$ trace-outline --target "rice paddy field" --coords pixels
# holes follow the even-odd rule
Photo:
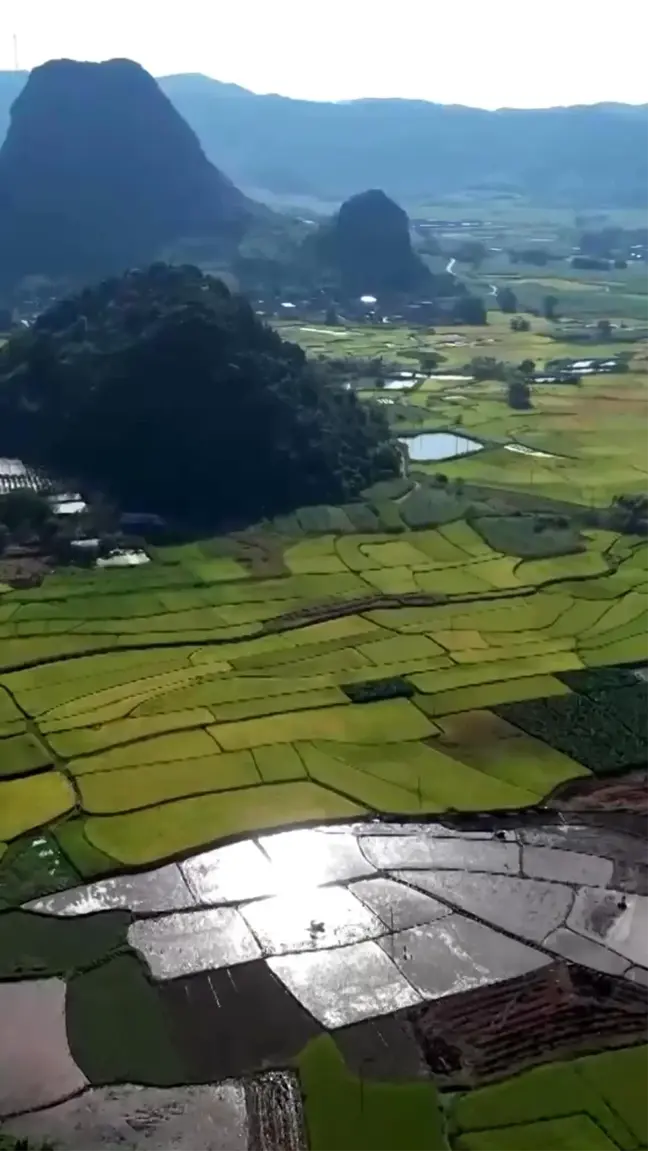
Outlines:
[[[645,1148],[645,1050],[636,1027],[601,1054],[598,1037],[573,1060],[562,1039],[538,1067],[500,1055],[499,1069],[484,1076],[474,1065],[458,1079],[444,1047],[424,1047],[435,1073],[424,1078],[400,1050],[412,1026],[421,1041],[423,1022],[366,1020],[368,1054],[357,1055],[354,1027],[299,1023],[290,1060],[270,1051],[238,1063],[239,1026],[248,1043],[276,1018],[277,1034],[293,1036],[293,1016],[327,974],[316,965],[295,992],[288,957],[269,964],[297,998],[257,999],[261,951],[237,950],[233,966],[197,975],[190,964],[161,977],[144,966],[132,943],[152,923],[159,953],[177,957],[182,919],[220,914],[218,938],[233,938],[233,908],[168,915],[134,920],[130,903],[110,903],[110,884],[148,882],[207,849],[242,851],[235,879],[244,879],[253,837],[303,826],[337,831],[398,822],[395,830],[451,819],[519,821],[565,795],[618,784],[646,764],[646,664],[648,660],[648,540],[588,525],[584,510],[606,506],[615,493],[645,491],[646,348],[636,344],[630,372],[584,379],[580,387],[539,386],[529,412],[508,409],[501,383],[420,378],[411,389],[380,391],[399,435],[426,430],[462,431],[483,445],[475,454],[410,466],[407,475],[368,490],[345,507],[304,508],[238,535],[151,549],[151,562],[135,569],[55,571],[37,588],[0,587],[0,964],[18,1066],[26,1027],[19,994],[56,996],[71,1077],[42,1111],[40,1073],[24,1106],[0,1088],[0,1136],[53,1135],[74,1102],[110,1088],[112,1104],[131,1083],[198,1092],[196,1084],[227,1080],[213,1106],[223,1107],[231,1077],[289,1065],[291,1079],[272,1069],[262,1091],[296,1093],[298,1119],[272,1142],[237,1141],[209,1146],[322,1148]],[[517,336],[496,316],[489,328],[423,335],[405,329],[332,331],[292,326],[289,333],[315,353],[382,355],[408,368],[422,347],[443,348],[449,376],[475,355],[541,360],[570,353],[539,329]],[[219,1005],[217,1028],[225,1027],[228,994],[252,1011],[223,1044],[228,1060],[217,1073],[181,1064],[166,1029],[167,997],[196,1013],[191,1042]],[[627,959],[624,978],[581,992],[588,1004],[624,996],[626,1018],[640,1010],[644,960]],[[361,980],[350,1022],[420,1002],[412,990],[374,1001]],[[638,865],[615,875],[617,907],[644,916]],[[487,851],[516,853],[517,833],[470,831],[461,843],[465,861],[481,838]],[[59,899],[85,883],[105,901],[59,912],[32,900]],[[613,884],[589,846],[575,859],[591,892]],[[341,950],[316,941],[329,923],[307,910],[308,963]],[[543,992],[559,1013],[565,988],[577,965],[558,968]],[[378,1050],[394,1048],[391,1071],[364,1073]],[[247,1116],[260,1116],[262,1087],[246,1081]],[[371,963],[388,962],[375,941],[354,944]],[[512,985],[506,1009],[486,1007],[505,1019],[519,1008],[520,992]],[[559,880],[567,851],[560,851],[547,878]],[[212,980],[203,1007],[198,979]],[[453,965],[465,962],[465,952],[453,945]],[[545,903],[559,883],[542,882]]]
[[[364,392],[383,402],[399,435],[448,428],[477,439],[484,449],[464,458],[415,465],[431,475],[441,470],[451,478],[547,497],[577,505],[606,507],[617,493],[644,493],[648,479],[648,455],[646,441],[646,413],[648,409],[648,339],[626,346],[632,353],[629,372],[582,376],[580,385],[550,384],[534,385],[530,411],[513,411],[506,402],[506,385],[493,381],[478,382],[458,378],[473,358],[488,357],[514,364],[530,358],[540,372],[551,359],[609,357],[610,344],[588,344],[585,349],[560,339],[560,330],[550,332],[545,322],[529,315],[532,331],[513,334],[508,316],[490,312],[488,328],[437,329],[430,335],[415,329],[389,329],[387,336],[375,328],[356,328],[342,333],[337,329],[306,330],[299,324],[281,329],[314,355],[373,357],[381,355],[408,370],[417,371],[422,353],[437,352],[445,357],[433,376],[423,377],[413,385]],[[528,449],[520,453],[506,448],[513,443]]]
[[[513,272],[503,257],[491,259],[475,278],[474,287],[483,291],[486,286],[510,286],[517,295],[522,309],[542,308],[544,298],[549,294],[556,296],[558,312],[584,321],[604,316],[612,320],[621,320],[631,324],[645,324],[648,320],[648,286],[644,264],[639,262],[624,269],[605,271],[583,270],[566,265],[542,268],[517,266]]]
[[[648,322],[648,284],[645,261],[629,259],[626,266],[601,270],[573,267],[571,259],[579,250],[582,234],[589,227],[568,209],[548,209],[530,205],[514,205],[509,202],[470,203],[469,197],[461,207],[447,205],[412,206],[412,214],[420,221],[437,222],[433,233],[445,252],[456,252],[467,237],[483,244],[483,258],[477,269],[469,263],[460,263],[454,271],[481,296],[505,284],[515,291],[521,312],[535,307],[542,314],[544,297],[549,294],[556,296],[558,314],[586,322],[604,317],[633,324]],[[624,228],[645,228],[645,212],[613,210],[606,214],[605,225]],[[523,253],[535,251],[544,251],[548,256],[546,264],[523,263]],[[446,256],[429,256],[432,271],[445,271]],[[418,230],[425,251],[424,228]],[[511,262],[511,252],[517,252],[518,262]],[[437,225],[440,218],[446,222],[442,229]],[[472,221],[467,231],[463,221]]]
[[[276,574],[263,576],[243,557],[216,554],[224,541],[206,541],[158,551],[151,563],[137,570],[54,573],[38,589],[3,591],[0,609],[0,840],[7,846],[0,877],[11,890],[16,841],[47,826],[81,876],[157,862],[204,844],[262,828],[375,813],[416,813],[517,808],[538,803],[561,783],[607,767],[590,761],[568,731],[572,721],[548,723],[543,738],[498,716],[494,709],[540,699],[562,714],[584,705],[579,678],[589,670],[639,663],[646,658],[648,544],[642,539],[592,529],[575,540],[559,529],[538,542],[516,535],[515,517],[482,517],[471,526],[443,490],[446,506],[435,507],[435,490],[419,485],[390,500],[369,492],[357,516],[400,520],[399,530],[354,531],[352,509],[305,509],[293,525],[277,522],[266,559]],[[640,762],[641,731],[620,736],[618,768]],[[457,515],[434,527],[408,528],[408,519]],[[532,546],[565,554],[524,554]],[[618,721],[601,711],[602,727]],[[278,528],[301,530],[298,536],[281,535]],[[317,531],[328,520],[337,530]]]

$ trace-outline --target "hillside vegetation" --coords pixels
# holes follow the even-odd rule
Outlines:
[[[211,525],[254,519],[303,503],[342,502],[367,484],[396,472],[398,458],[382,411],[329,382],[326,374],[310,365],[301,350],[258,321],[247,301],[193,267],[172,268],[160,263],[143,272],[134,271],[60,302],[42,315],[29,332],[13,337],[0,352],[0,454],[16,455],[104,490],[121,504]]]

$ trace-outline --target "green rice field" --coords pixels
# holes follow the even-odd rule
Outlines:
[[[214,539],[154,550],[151,563],[135,570],[55,572],[37,589],[0,591],[0,841],[7,846],[0,869],[10,875],[17,850],[42,828],[50,828],[81,876],[152,863],[251,830],[372,813],[414,813],[519,808],[538,803],[560,784],[591,772],[577,749],[510,726],[493,708],[570,696],[569,674],[587,669],[631,665],[646,660],[648,545],[644,539],[585,526],[569,517],[537,526],[538,509],[577,511],[608,504],[615,493],[645,490],[646,349],[638,344],[628,373],[583,379],[581,386],[537,386],[531,411],[515,412],[506,405],[503,384],[423,378],[406,394],[392,391],[394,430],[459,429],[485,445],[472,455],[410,466],[410,476],[377,486],[344,508],[304,508],[234,539]],[[566,352],[543,329],[517,335],[498,313],[487,329],[461,329],[459,346],[447,346],[451,332],[336,330],[290,325],[290,333],[313,353],[334,343],[354,355],[383,354],[407,365],[413,346],[443,348],[451,370],[477,354],[542,360]],[[541,456],[506,450],[514,442]]]
[[[615,495],[646,492],[646,342],[638,341],[626,373],[584,377],[580,385],[534,385],[530,411],[511,410],[503,383],[421,375],[410,388],[361,387],[362,397],[384,400],[396,436],[440,432],[474,438],[481,450],[436,461],[408,461],[400,477],[375,485],[342,507],[306,507],[227,536],[149,549],[150,562],[134,568],[53,570],[37,588],[0,587],[0,966],[9,1009],[15,994],[60,996],[65,1058],[76,1060],[85,1077],[61,1089],[62,1112],[105,1088],[118,1097],[124,1083],[193,1091],[199,1083],[253,1091],[260,1067],[264,1089],[293,1091],[304,1140],[245,1144],[333,1151],[376,1149],[637,1151],[646,1146],[645,1089],[647,1052],[639,1022],[640,983],[597,969],[598,941],[580,966],[540,954],[541,971],[513,979],[497,967],[512,940],[445,907],[442,922],[396,933],[392,914],[390,943],[358,942],[346,950],[392,966],[412,960],[405,946],[421,947],[436,972],[433,932],[479,929],[488,936],[475,982],[416,1006],[406,1022],[386,998],[350,1026],[318,1028],[265,962],[242,952],[216,969],[160,980],[133,945],[132,933],[168,925],[171,956],[189,919],[217,917],[210,944],[216,951],[241,916],[232,906],[141,916],[111,901],[110,883],[162,883],[206,848],[243,839],[224,852],[259,853],[249,838],[265,831],[348,823],[342,834],[310,833],[344,846],[361,823],[392,816],[393,843],[426,843],[420,824],[469,827],[488,812],[489,832],[446,830],[459,852],[531,853],[537,815],[549,824],[559,796],[627,783],[647,761],[646,683],[639,673],[648,663],[648,538],[612,529],[604,514]],[[414,372],[424,351],[441,352],[440,375],[458,375],[472,357],[488,355],[514,363],[578,354],[534,319],[530,333],[511,333],[507,317],[492,314],[488,328],[435,331],[286,325],[282,330],[317,356],[377,357]],[[611,826],[572,827],[579,849],[554,851],[556,870],[536,886],[550,904],[566,859],[589,876],[606,866],[616,914],[640,917],[642,866],[597,859],[599,839],[616,843]],[[212,1026],[205,1049],[236,1060],[240,1042],[259,1053],[216,1072],[189,1061],[172,1018],[195,1037]],[[48,1147],[61,1109],[34,1110],[23,1116],[11,1104],[0,1132],[0,1151],[18,1151],[25,1124],[42,1122]],[[318,938],[331,924],[311,918],[303,954],[273,957],[269,963],[315,963],[304,994],[318,986],[317,964],[342,950]],[[27,901],[70,896],[83,884],[105,889],[103,910],[81,901],[68,917]],[[411,1058],[425,1031],[427,1010],[434,1014],[425,1072]],[[436,902],[393,881],[409,873],[390,870],[369,882]],[[344,970],[357,997],[371,996],[370,975],[357,977],[352,960]],[[23,1060],[32,1094],[40,1090],[39,1055]],[[340,886],[309,890],[308,898],[356,899]],[[535,881],[505,874],[479,877],[524,886]],[[151,1114],[144,1097],[127,1136]],[[544,827],[550,848],[561,827]]]
[[[346,533],[265,529],[277,574],[262,578],[241,558],[216,554],[225,542],[211,540],[158,551],[148,566],[134,570],[54,573],[37,589],[3,591],[0,615],[0,841],[11,846],[49,826],[82,876],[153,863],[205,844],[263,828],[365,814],[517,809],[538,803],[561,783],[590,773],[575,744],[567,749],[511,726],[492,711],[500,705],[570,697],[569,672],[641,662],[646,656],[648,544],[639,538],[586,530],[565,554],[514,555],[515,537],[503,523],[501,551],[491,546],[493,524],[469,523],[457,503],[455,519],[415,530],[402,518],[399,531],[353,532],[353,504],[346,509]],[[389,503],[405,516],[415,487]],[[10,872],[16,848],[9,846],[0,869]],[[381,504],[369,491],[364,509]]]

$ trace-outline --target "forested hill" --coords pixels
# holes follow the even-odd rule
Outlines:
[[[519,193],[539,204],[579,208],[644,206],[648,171],[648,107],[613,104],[540,110],[501,110],[496,112],[407,100],[362,100],[343,103],[315,103],[272,95],[258,96],[234,84],[224,84],[198,74],[163,77],[159,84],[197,134],[208,157],[245,191],[282,197],[310,196],[339,201],[365,187],[380,187],[405,205],[475,188],[485,193]],[[6,130],[8,107],[26,79],[26,74],[0,73],[0,134]]]

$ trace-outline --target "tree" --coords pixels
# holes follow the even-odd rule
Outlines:
[[[2,1147],[4,1151],[54,1151],[54,1145],[48,1140],[39,1141],[37,1146],[36,1142],[32,1142],[31,1147],[28,1138],[15,1138],[11,1136],[3,1136]]]
[[[469,371],[473,378],[478,381],[491,380],[506,380],[509,370],[508,365],[502,361],[498,361],[495,357],[487,356],[480,356],[472,359],[468,365]]]
[[[370,367],[373,373],[375,371],[375,387],[384,387],[386,382],[383,360],[382,356],[378,356],[374,360],[370,361]]]
[[[508,385],[508,403],[510,407],[516,410],[527,410],[532,408],[531,395],[531,390],[528,383],[524,380],[520,378],[513,378]]]
[[[19,489],[0,496],[0,520],[11,531],[27,528],[38,531],[51,519],[51,509],[47,501],[44,497],[29,489]]]
[[[607,259],[611,259],[614,253],[623,242],[623,229],[616,227],[608,227],[595,231],[585,231],[581,236],[579,242],[580,253],[585,256]]]
[[[268,517],[303,504],[345,502],[376,480],[398,474],[399,458],[384,411],[334,383],[323,367],[309,362],[303,352],[261,323],[248,303],[197,268],[156,265],[101,284],[57,304],[38,318],[26,339],[14,336],[0,351],[0,419],[4,451],[56,473],[74,475],[85,489],[103,492],[121,508],[154,513],[190,525],[219,528]],[[78,318],[85,318],[85,332],[79,330]]]
[[[513,290],[507,286],[497,289],[496,297],[498,304],[502,312],[507,313],[513,313],[517,311],[517,298]]]
[[[596,270],[607,271],[610,267],[610,261],[606,259],[600,259],[584,256],[574,256],[571,261],[572,268],[588,270]]]
[[[535,362],[530,359],[525,359],[520,364],[518,369],[522,376],[526,379],[533,377],[535,370]]]
[[[543,313],[546,319],[550,321],[554,321],[557,318],[556,311],[559,301],[555,295],[546,295],[543,300]]]
[[[455,250],[451,253],[458,262],[470,263],[476,268],[480,267],[487,254],[487,248],[482,242],[474,240],[468,240],[459,244]]]
[[[531,326],[530,322],[522,317],[515,316],[510,322],[510,327],[513,332],[527,332],[530,330]]]
[[[598,334],[601,340],[606,341],[610,339],[612,335],[612,323],[607,319],[600,319],[597,323]]]
[[[469,295],[465,295],[457,299],[454,304],[451,315],[451,319],[453,323],[462,323],[474,326],[482,326],[487,324],[487,313],[482,299],[478,297]]]
[[[626,534],[648,536],[648,497],[641,494],[622,494],[614,497],[609,510],[609,526],[614,530]]]
[[[509,251],[509,257],[512,263],[517,264],[529,264],[537,266],[542,266],[546,265],[551,257],[549,250],[545,248],[530,248],[532,249],[512,250]]]
[[[334,306],[330,305],[327,309],[325,317],[325,324],[328,326],[339,326],[339,317],[337,312]]]
[[[419,363],[422,372],[433,372],[446,358],[441,353],[426,351],[419,353]]]

